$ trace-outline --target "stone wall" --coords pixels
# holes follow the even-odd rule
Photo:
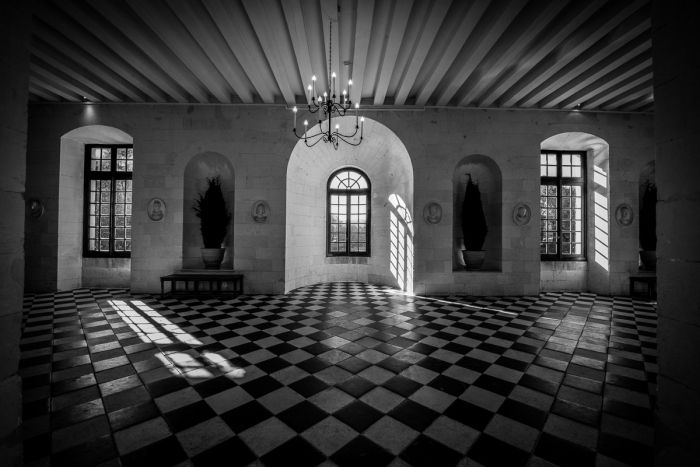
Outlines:
[[[658,402],[656,408],[656,465],[700,465],[700,371],[700,278],[700,199],[700,165],[696,140],[700,134],[700,124],[698,74],[700,70],[700,36],[696,23],[700,10],[696,2],[674,2],[671,7],[665,2],[655,2],[653,11],[654,71],[657,203],[658,309]]]
[[[637,184],[624,182],[617,191],[614,180],[637,180],[642,166],[653,158],[652,119],[649,115],[605,114],[566,112],[444,109],[430,108],[423,110],[367,110],[364,116],[388,128],[406,149],[413,170],[412,195],[406,190],[406,202],[414,219],[415,269],[415,293],[535,294],[540,291],[539,222],[539,153],[541,141],[561,132],[583,132],[603,139],[610,145],[610,206],[615,207],[620,200],[637,199]],[[140,292],[159,290],[158,277],[182,267],[184,210],[190,209],[191,200],[184,200],[184,174],[187,163],[198,154],[209,152],[223,155],[235,172],[233,267],[245,274],[246,292],[279,292],[318,279],[300,273],[285,277],[285,245],[295,233],[287,230],[302,217],[305,208],[287,216],[288,164],[298,142],[291,133],[291,112],[280,106],[251,106],[112,104],[108,105],[36,104],[30,105],[29,168],[28,193],[46,196],[49,213],[60,189],[52,167],[58,167],[60,136],[84,125],[109,125],[132,135],[135,149],[133,244],[131,280],[132,290]],[[453,179],[455,167],[468,155],[487,155],[501,170],[501,234],[500,271],[466,272],[453,269]],[[55,225],[38,225],[27,234],[31,245],[28,289],[56,284],[55,247]],[[625,231],[612,222],[610,226],[610,261],[616,265],[601,283],[599,293],[621,294],[627,292],[626,275],[636,268],[636,247],[623,246]],[[144,208],[152,197],[162,197],[169,209],[163,222],[149,221]],[[531,205],[534,216],[528,225],[516,226],[512,219],[512,209],[519,201]],[[327,268],[339,274],[326,276],[335,279],[355,270],[361,279],[368,270],[361,264],[329,264]],[[421,213],[430,201],[440,203],[444,214],[439,224],[426,224]],[[255,200],[267,200],[271,213],[266,223],[255,223],[250,212]],[[310,197],[313,185],[325,186],[328,173],[299,186]],[[342,145],[333,157],[352,162],[351,149]],[[388,253],[374,250],[372,260],[387,262]],[[324,255],[325,239],[321,238],[316,246],[319,255]],[[366,280],[382,282],[381,274],[371,273]],[[383,207],[388,200],[375,200]],[[370,134],[365,143],[370,148]]]
[[[2,211],[0,218],[0,466],[18,466],[22,464],[22,453],[20,427],[22,410],[21,379],[18,373],[24,280],[24,239],[25,205],[24,199],[26,166],[25,161],[27,134],[27,100],[29,65],[29,53],[28,49],[31,20],[31,2],[3,2],[0,7],[0,28],[3,32],[0,41],[0,155],[0,204]]]

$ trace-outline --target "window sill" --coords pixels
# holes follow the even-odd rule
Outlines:
[[[370,257],[366,256],[327,256],[325,259],[326,264],[367,264]]]

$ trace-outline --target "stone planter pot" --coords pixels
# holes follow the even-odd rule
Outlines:
[[[206,269],[220,269],[221,264],[223,260],[224,255],[226,248],[201,248],[201,255]]]
[[[483,266],[486,250],[473,251],[467,250],[462,250],[462,253],[465,264],[466,270],[479,270]]]

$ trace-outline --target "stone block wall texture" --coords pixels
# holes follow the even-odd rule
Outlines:
[[[197,154],[216,153],[226,158],[235,173],[233,268],[244,273],[246,293],[277,293],[320,280],[359,279],[391,284],[393,279],[388,271],[388,251],[373,249],[372,259],[364,263],[338,263],[325,258],[325,231],[320,212],[311,207],[324,202],[328,174],[319,174],[313,164],[299,170],[296,183],[289,183],[290,160],[298,142],[291,132],[291,112],[282,106],[256,106],[113,104],[108,105],[60,104],[30,104],[27,194],[47,198],[47,215],[28,227],[28,290],[54,290],[58,279],[56,234],[59,222],[50,215],[59,203],[60,138],[68,132],[86,125],[107,125],[132,135],[135,153],[133,237],[131,287],[134,292],[159,291],[158,277],[183,267],[185,215],[193,200],[185,200],[184,169]],[[539,153],[541,141],[563,132],[581,132],[597,136],[610,144],[610,179],[636,180],[640,173],[634,171],[653,158],[652,117],[648,115],[428,108],[417,110],[367,110],[366,130],[370,133],[373,120],[393,133],[410,157],[412,180],[404,178],[405,169],[384,164],[393,147],[384,134],[376,134],[377,147],[368,133],[362,146],[371,151],[362,163],[352,147],[341,145],[329,166],[377,164],[377,198],[373,200],[373,245],[379,245],[387,235],[389,208],[387,197],[398,190],[414,217],[414,291],[421,294],[537,294],[541,286],[539,247]],[[499,166],[502,190],[500,271],[453,271],[453,174],[460,161],[472,154],[486,155]],[[636,269],[637,251],[622,248],[623,230],[610,223],[610,263],[630,265],[621,277]],[[169,209],[163,222],[148,221],[145,207],[152,197],[162,197]],[[625,294],[627,284],[609,275],[597,282],[598,293]],[[526,201],[534,211],[529,225],[516,226],[511,218],[514,205]],[[423,208],[430,202],[438,202],[444,211],[440,224],[428,224],[422,219]],[[255,200],[267,200],[271,213],[266,223],[255,223],[250,212]],[[612,206],[619,199],[637,199],[637,187],[629,182],[621,193],[611,186]],[[298,157],[314,159],[319,148],[302,148]],[[614,165],[615,156],[635,164]],[[299,199],[290,213],[289,199]],[[313,224],[315,229],[298,229]],[[314,249],[313,257],[303,252]]]
[[[700,164],[697,141],[700,130],[700,89],[697,84],[700,68],[700,36],[696,24],[700,9],[696,2],[682,1],[669,3],[656,1],[654,5],[652,22],[654,73],[657,202],[658,308],[658,346],[659,354],[658,401],[656,409],[656,465],[700,465],[700,371],[700,256],[700,188]]]
[[[0,6],[0,71],[0,162],[0,204],[3,208],[3,213],[0,217],[0,465],[7,466],[22,465],[22,454],[20,430],[22,405],[21,390],[21,379],[18,373],[24,276],[24,239],[25,205],[24,197],[26,165],[25,161],[27,134],[27,104],[29,65],[29,40],[31,20],[31,6],[29,2],[3,2]]]

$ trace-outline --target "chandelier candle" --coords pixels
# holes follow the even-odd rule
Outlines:
[[[350,96],[350,92],[352,88],[352,80],[348,80],[347,89],[342,89],[342,99],[336,100],[336,81],[337,75],[332,66],[332,44],[329,44],[329,74],[327,84],[328,88],[321,93],[317,91],[316,83],[317,79],[314,74],[311,78],[312,83],[307,86],[308,98],[307,110],[310,114],[318,113],[318,119],[319,131],[313,134],[308,134],[308,120],[304,120],[304,131],[301,135],[297,133],[297,114],[299,109],[295,105],[292,109],[294,126],[292,131],[298,139],[303,140],[307,147],[312,147],[321,141],[332,144],[334,149],[338,149],[340,140],[352,146],[357,146],[362,143],[363,135],[364,116],[360,122],[359,115],[359,103],[355,103],[355,130],[347,134],[341,132],[339,122],[332,122],[333,118],[344,117],[353,106]],[[329,30],[332,32],[332,20]],[[359,131],[359,140],[355,139]]]

